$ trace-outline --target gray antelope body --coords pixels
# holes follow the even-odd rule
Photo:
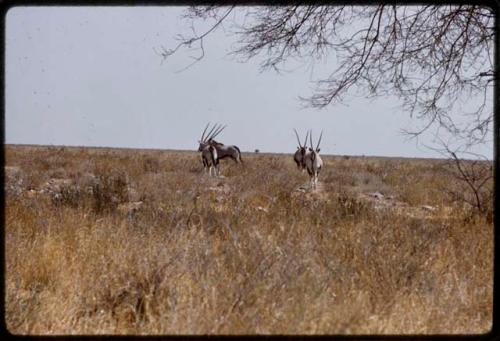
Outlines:
[[[316,188],[320,171],[323,165],[323,162],[319,154],[320,150],[319,146],[321,141],[322,131],[316,147],[314,150],[312,140],[312,132],[309,136],[311,145],[309,149],[309,153],[305,154],[305,162],[307,171],[310,177],[311,184],[311,188]]]
[[[208,143],[212,146],[216,148],[217,152],[218,158],[221,159],[228,157],[230,158],[237,163],[243,163],[241,156],[241,152],[239,148],[237,146],[233,145],[225,145],[221,143],[216,141],[215,141],[212,136],[208,141]]]
[[[305,157],[308,152],[309,152],[306,145],[307,141],[308,131],[306,134],[305,140],[303,146],[301,143],[297,131],[294,129],[297,138],[298,144],[297,150],[294,155],[294,160],[296,164],[298,169],[302,171],[303,173],[306,167],[305,158]]]

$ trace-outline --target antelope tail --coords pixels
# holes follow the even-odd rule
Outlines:
[[[238,152],[239,156],[240,163],[241,162],[243,165],[243,162],[240,149],[236,146],[235,147]]]

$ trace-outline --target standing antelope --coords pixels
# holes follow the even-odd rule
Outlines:
[[[202,150],[201,154],[204,167],[204,171],[208,169],[208,175],[211,176],[212,174],[211,170],[214,169],[214,176],[218,176],[219,174],[219,162],[217,156],[217,152],[215,148],[215,147],[208,145]]]
[[[201,154],[204,170],[208,171],[210,177],[212,168],[214,169],[214,175],[219,175],[219,159],[217,149],[208,142],[208,140],[220,133],[224,128],[216,125],[212,128],[205,138],[205,133],[210,123],[208,123],[203,132],[201,138],[198,142],[199,142],[199,146],[198,150]]]
[[[312,131],[309,136],[311,145],[309,149],[309,153],[305,154],[305,160],[306,168],[310,177],[311,183],[311,187],[315,189],[318,181],[318,176],[323,164],[323,162],[319,154],[320,150],[319,146],[321,141],[323,131],[322,130],[317,145],[315,149],[313,149],[312,136]]]
[[[300,141],[299,136],[296,130],[294,129],[297,138],[298,144],[297,150],[294,155],[294,160],[297,165],[298,168],[302,173],[306,167],[305,160],[305,156],[308,152],[306,144],[307,142],[307,137],[309,132],[306,133],[304,144],[302,145]]]
[[[225,126],[215,131],[217,132],[213,133],[215,134],[210,135],[207,141],[208,144],[216,148],[219,160],[224,158],[229,157],[237,163],[243,163],[241,156],[241,151],[237,146],[233,145],[225,145],[213,139],[225,128]]]
[[[234,162],[242,164],[243,162],[241,156],[241,152],[239,148],[237,146],[233,145],[225,145],[221,143],[216,141],[213,139],[216,135],[209,138],[208,143],[212,146],[216,148],[217,152],[218,158],[221,159],[228,157],[230,157]]]

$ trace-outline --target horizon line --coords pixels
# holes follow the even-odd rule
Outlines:
[[[110,149],[129,150],[156,151],[192,152],[199,152],[195,149],[183,149],[161,148],[149,148],[127,147],[103,146],[68,145],[48,144],[34,144],[12,143],[5,143],[4,141],[3,145],[6,146],[32,147],[61,148],[61,147],[68,148]],[[392,158],[420,160],[447,160],[447,158],[441,157],[425,157],[397,156],[377,155],[363,154],[359,155],[343,154],[321,154],[322,156],[331,157],[343,157],[366,158],[366,157],[373,158]],[[292,155],[295,153],[260,151],[257,152],[253,151],[248,151],[242,150],[243,153],[254,154],[273,154]],[[463,160],[474,160],[476,159],[460,158]],[[488,159],[483,161],[494,161],[494,159]]]

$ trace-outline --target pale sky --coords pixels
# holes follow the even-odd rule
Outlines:
[[[163,46],[171,49],[176,43],[174,37],[179,33],[189,33],[187,22],[179,18],[184,7],[14,7],[6,15],[5,78],[5,144],[27,144],[195,150],[202,131],[207,122],[227,124],[227,128],[217,137],[222,143],[238,145],[242,151],[293,153],[297,145],[293,127],[304,137],[306,129],[312,129],[316,140],[323,128],[322,153],[338,155],[369,155],[415,157],[439,157],[439,155],[403,135],[400,129],[417,127],[418,122],[402,110],[399,102],[392,98],[381,98],[374,101],[354,96],[346,105],[336,105],[320,110],[303,108],[297,96],[310,96],[314,81],[329,65],[316,65],[314,72],[298,63],[290,63],[290,73],[259,72],[259,59],[242,64],[227,55],[234,39],[219,31],[206,38],[204,59],[185,71],[176,72],[191,63],[190,55],[182,52],[164,61],[153,51]],[[493,148],[487,145],[479,151],[491,158]],[[428,135],[419,142],[432,144]]]

